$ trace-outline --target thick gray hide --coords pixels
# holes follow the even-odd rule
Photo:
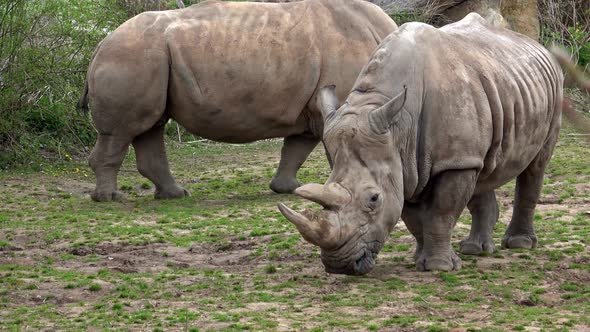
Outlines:
[[[270,186],[276,192],[292,192],[299,184],[295,177],[298,169],[323,136],[323,120],[315,102],[317,88],[327,84],[338,84],[337,94],[344,97],[375,48],[397,26],[378,6],[359,0],[309,0],[284,4],[207,1],[185,9],[161,12],[147,12],[132,18],[103,40],[95,53],[88,72],[87,87],[79,106],[85,108],[89,98],[98,139],[89,161],[97,176],[97,186],[91,198],[98,201],[106,201],[120,197],[116,189],[116,177],[127,147],[131,142],[136,150],[138,170],[156,185],[156,198],[184,197],[188,192],[176,184],[170,173],[164,149],[163,136],[164,124],[171,117],[193,134],[216,141],[242,143],[273,137],[286,137],[279,168]]]
[[[491,26],[477,14],[469,14],[464,20],[438,29],[419,23],[405,24],[385,39],[361,73],[346,101],[326,123],[324,141],[334,162],[334,168],[326,186],[307,185],[295,190],[301,197],[316,201],[319,194],[330,197],[328,188],[336,185],[352,197],[349,203],[336,205],[321,201],[326,208],[320,214],[298,213],[281,204],[280,209],[286,217],[295,222],[305,238],[315,238],[300,225],[313,222],[324,226],[314,227],[336,237],[317,243],[322,249],[322,261],[330,273],[364,274],[372,269],[375,257],[392,228],[401,217],[417,240],[416,265],[419,270],[459,270],[461,261],[451,248],[451,232],[461,212],[467,206],[473,217],[471,233],[461,244],[461,251],[467,255],[493,251],[492,230],[499,216],[494,189],[517,177],[513,216],[503,241],[503,246],[511,248],[531,248],[537,244],[532,224],[535,206],[541,190],[544,169],[550,158],[560,127],[563,77],[559,67],[548,51],[531,39],[508,30]],[[335,224],[340,230],[330,229]]]

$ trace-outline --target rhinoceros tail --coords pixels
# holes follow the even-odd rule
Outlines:
[[[552,47],[551,51],[565,72],[581,90],[590,93],[590,79],[586,78],[582,70],[573,63],[569,54],[561,48],[556,47]],[[562,109],[562,113],[576,129],[586,134],[590,133],[590,121],[575,111],[572,100],[566,97],[563,100]]]
[[[104,40],[98,44],[92,55],[89,63],[89,67],[85,81],[84,88],[81,96],[76,106],[77,110],[85,114],[87,114],[89,109],[88,105],[89,105],[88,93],[89,91],[88,81],[88,77],[90,74],[90,67],[92,64]]]
[[[83,92],[78,102],[76,107],[78,111],[82,112],[83,114],[87,114],[89,109],[88,106],[88,81],[86,78],[84,87]]]

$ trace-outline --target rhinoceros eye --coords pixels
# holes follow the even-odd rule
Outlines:
[[[372,195],[370,199],[371,202],[377,202],[379,198],[379,194],[377,193],[373,195]]]
[[[380,206],[382,202],[382,198],[380,194],[380,193],[373,191],[368,191],[365,197],[365,200],[363,204],[364,206],[364,210],[367,212],[371,212],[375,210]]]

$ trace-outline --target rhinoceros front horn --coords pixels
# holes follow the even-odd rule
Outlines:
[[[369,123],[370,127],[375,133],[379,134],[383,134],[387,133],[394,122],[395,117],[403,108],[406,102],[407,88],[408,87],[404,86],[404,91],[402,92],[384,105],[379,108],[372,111],[369,115]]]
[[[340,244],[341,238],[341,227],[338,218],[338,214],[333,210],[337,210],[344,205],[350,202],[351,196],[348,191],[338,184],[334,183],[325,186],[317,184],[307,184],[295,190],[296,194],[302,197],[320,204],[329,210],[301,213],[295,211],[280,202],[278,208],[283,215],[296,226],[298,230],[308,242],[326,249],[336,247]]]
[[[295,211],[283,204],[279,202],[278,207],[280,211],[288,220],[294,224],[305,240],[313,244],[322,248],[332,248],[338,246],[340,239],[340,229],[338,223],[328,216],[324,215],[316,215],[311,217],[311,219],[301,213]]]

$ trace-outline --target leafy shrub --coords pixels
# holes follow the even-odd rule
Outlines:
[[[0,8],[1,19],[0,30],[0,169],[16,164],[35,164],[40,161],[40,152],[44,151],[46,156],[64,156],[66,151],[84,150],[94,139],[94,131],[87,117],[78,113],[75,109],[76,102],[81,94],[89,59],[99,41],[109,32],[126,19],[125,14],[114,0],[89,1],[85,0],[59,0],[45,1],[7,0]]]

